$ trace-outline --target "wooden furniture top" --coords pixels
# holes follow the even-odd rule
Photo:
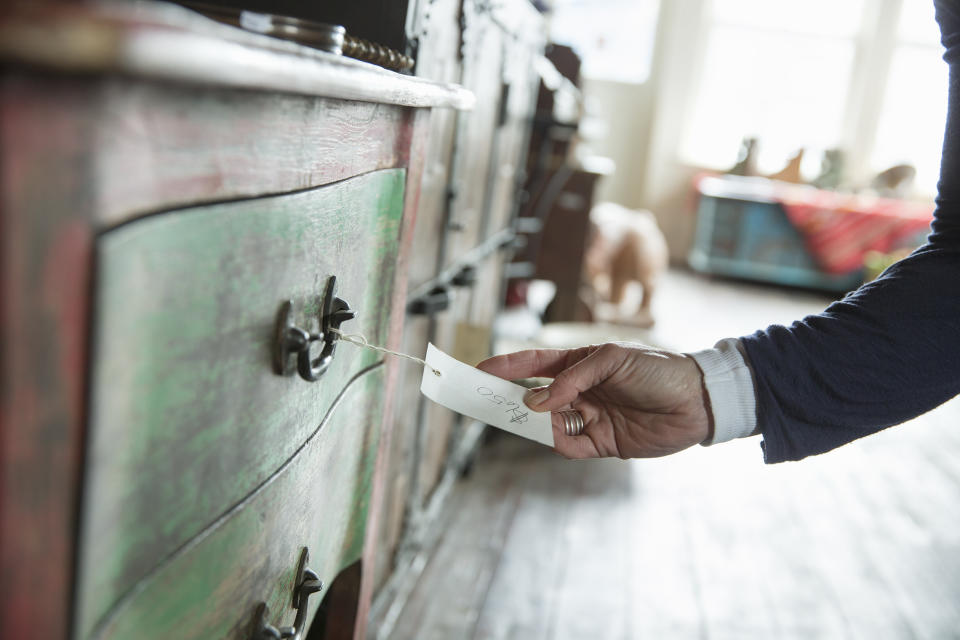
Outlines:
[[[469,110],[475,104],[474,94],[462,87],[399,74],[371,64],[216,22],[178,5],[150,2],[136,2],[91,6],[46,6],[33,10],[12,13],[0,17],[0,62],[20,64],[69,73],[115,73],[187,83],[265,90],[414,107],[442,107]]]

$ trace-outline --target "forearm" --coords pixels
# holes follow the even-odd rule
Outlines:
[[[956,248],[925,247],[889,270],[883,277],[829,307],[823,314],[811,316],[788,327],[775,326],[740,339],[754,372],[758,425],[764,437],[765,458],[769,462],[794,460],[825,451],[923,413],[960,393],[960,253]]]

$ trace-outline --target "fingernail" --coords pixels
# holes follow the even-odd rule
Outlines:
[[[550,395],[549,389],[543,389],[531,394],[525,399],[525,402],[531,409],[547,401]]]

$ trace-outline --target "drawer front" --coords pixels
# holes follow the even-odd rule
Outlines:
[[[403,206],[404,170],[383,170],[303,193],[185,209],[145,219],[106,233],[99,244],[90,423],[81,527],[78,586],[78,637],[84,637],[109,607],[141,578],[257,486],[294,454],[318,424],[348,379],[377,359],[376,353],[341,343],[327,373],[316,382],[275,374],[272,364],[275,324],[283,300],[292,300],[296,325],[317,332],[320,300],[330,276],[337,277],[337,294],[357,310],[357,318],[343,325],[344,331],[365,333],[372,341],[383,341],[387,332]]]
[[[308,565],[328,588],[339,571],[359,558],[361,554],[377,437],[381,403],[382,367],[353,380],[329,417],[297,456],[226,518],[204,531],[204,535],[155,571],[130,596],[119,603],[93,637],[148,640],[253,639],[257,606],[264,601],[269,609],[268,622],[278,627],[294,624],[292,597],[301,549],[309,549]],[[309,622],[327,589],[308,598]]]

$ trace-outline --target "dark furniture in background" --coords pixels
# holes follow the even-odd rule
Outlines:
[[[554,66],[542,72],[527,165],[527,179],[523,190],[524,205],[518,217],[518,230],[524,234],[525,242],[510,269],[512,294],[509,299],[523,300],[523,283],[530,278],[548,280],[556,285],[556,293],[545,314],[544,321],[582,321],[591,319],[578,300],[584,256],[589,236],[589,217],[598,180],[611,171],[612,161],[601,158],[577,158],[574,152],[582,111],[580,88],[580,59],[570,47],[551,43],[546,49],[546,60]]]
[[[557,183],[562,181],[562,187],[549,206],[539,237],[534,241],[536,249],[533,274],[535,278],[551,281],[556,285],[556,293],[545,313],[544,321],[551,322],[575,321],[580,322],[592,320],[592,315],[581,301],[579,291],[582,280],[587,244],[591,236],[590,214],[598,181],[609,172],[605,163],[594,165],[578,163],[555,174]]]

